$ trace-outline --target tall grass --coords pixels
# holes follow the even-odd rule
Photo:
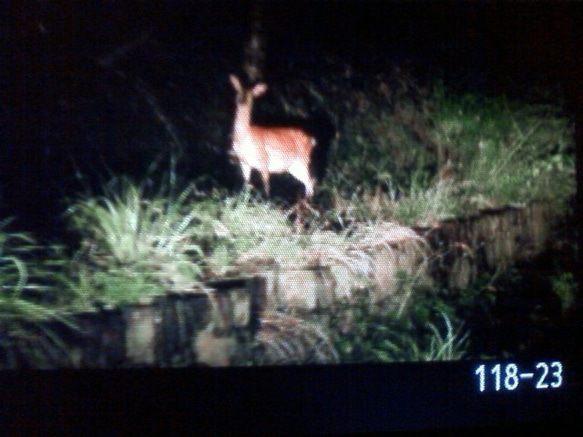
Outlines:
[[[53,271],[45,268],[35,255],[39,248],[33,238],[27,233],[6,231],[11,219],[5,219],[0,222],[0,368],[14,368],[23,365],[44,368],[52,367],[57,364],[59,355],[69,356],[69,351],[60,334],[48,325],[48,321],[60,322],[61,329],[79,329],[54,298],[58,291],[55,286],[55,276]]]
[[[298,250],[299,239],[294,237],[292,225],[286,213],[252,197],[249,190],[233,197],[216,191],[200,197],[193,187],[182,190],[177,197],[158,189],[157,194],[147,194],[144,188],[127,180],[114,180],[106,189],[106,193],[98,196],[87,195],[73,204],[67,211],[72,229],[80,236],[81,246],[79,253],[73,261],[72,278],[62,278],[77,299],[80,306],[90,306],[96,304],[116,305],[139,300],[149,300],[170,291],[190,291],[203,288],[202,281],[206,278],[227,275],[235,271],[235,265],[240,256],[253,250],[264,256],[266,252],[275,257],[287,255]]]
[[[493,98],[470,94],[455,94],[438,81],[432,88],[422,88],[410,77],[402,77],[389,92],[390,78],[380,77],[360,89],[347,87],[343,104],[337,104],[337,118],[345,121],[340,125],[339,140],[332,146],[329,169],[320,190],[330,199],[335,214],[357,220],[376,218],[395,220],[407,225],[426,225],[445,218],[511,205],[519,206],[534,202],[545,202],[554,210],[564,211],[575,190],[575,154],[572,123],[559,105],[536,105],[512,101],[504,97]]]
[[[104,195],[96,196],[87,195],[72,205],[67,212],[72,228],[81,238],[81,253],[77,256],[78,263],[74,272],[76,280],[67,282],[82,300],[91,299],[106,304],[116,304],[141,298],[148,299],[171,290],[190,290],[197,286],[202,275],[200,263],[195,262],[203,255],[200,246],[195,243],[198,219],[197,212],[190,209],[186,201],[190,190],[185,190],[177,196],[147,195],[145,189],[124,179],[111,181]]]
[[[447,94],[443,85],[435,88],[434,97],[436,107],[433,120],[434,126],[430,133],[431,137],[453,151],[458,157],[457,169],[459,181],[464,183],[468,200],[482,206],[479,197],[483,195],[492,205],[524,204],[535,201],[545,201],[556,207],[564,207],[567,200],[575,191],[573,125],[569,119],[560,114],[562,108],[549,105],[530,105],[513,102],[503,98],[485,99],[475,95],[466,95],[456,98]]]
[[[332,329],[335,346],[339,352],[341,363],[366,362],[438,361],[460,360],[468,357],[468,345],[470,332],[464,328],[463,323],[453,320],[446,312],[440,311],[422,298],[417,297],[416,305],[425,306],[432,314],[427,317],[409,316],[403,317],[394,312],[383,314],[374,314],[370,312],[365,300],[351,309],[352,317],[348,328],[342,328],[339,321],[333,322]]]

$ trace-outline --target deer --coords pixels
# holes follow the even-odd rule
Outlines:
[[[270,174],[277,174],[288,173],[304,185],[306,198],[310,199],[314,195],[315,180],[311,177],[309,168],[311,159],[311,152],[316,143],[314,138],[301,129],[292,127],[264,127],[251,124],[251,117],[254,98],[261,96],[267,91],[267,84],[259,83],[246,90],[235,75],[230,75],[230,81],[236,92],[236,109],[234,121],[231,153],[239,162],[246,185],[250,187],[251,170],[256,169],[260,173],[265,192],[269,197],[270,191]]]

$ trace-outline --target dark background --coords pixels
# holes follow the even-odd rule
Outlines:
[[[292,80],[321,77],[341,65],[369,74],[387,71],[396,65],[412,65],[429,79],[442,78],[448,85],[485,94],[524,98],[534,86],[565,97],[571,115],[576,113],[579,96],[581,6],[577,3],[415,2],[345,1],[239,1],[147,2],[15,1],[1,4],[0,33],[2,44],[0,91],[0,217],[17,217],[13,227],[33,232],[42,238],[57,239],[64,231],[62,215],[70,199],[105,182],[113,175],[128,175],[139,180],[147,176],[154,161],[162,171],[169,169],[168,157],[173,150],[180,157],[176,170],[186,182],[206,175],[210,185],[239,188],[240,175],[226,157],[233,111],[233,92],[227,79],[229,73],[243,74],[244,49],[250,34],[254,7],[262,6],[261,23],[266,44],[264,81],[280,87]],[[177,143],[156,112],[164,114],[181,144]]]

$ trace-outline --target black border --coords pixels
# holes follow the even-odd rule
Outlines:
[[[97,370],[11,371],[0,374],[0,428],[8,435],[37,434],[58,435],[124,435],[170,433],[180,435],[264,435],[363,434],[410,431],[438,433],[462,433],[478,430],[497,432],[501,430],[558,430],[567,425],[576,425],[583,416],[583,381],[580,370],[566,361],[563,387],[541,391],[525,383],[515,391],[479,392],[473,370],[485,360],[437,363],[411,363],[374,365],[301,366],[246,368],[217,368]]]

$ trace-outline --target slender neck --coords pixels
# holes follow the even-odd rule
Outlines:
[[[234,134],[236,138],[240,137],[246,133],[250,126],[251,122],[252,102],[246,103],[237,104],[234,125]]]

